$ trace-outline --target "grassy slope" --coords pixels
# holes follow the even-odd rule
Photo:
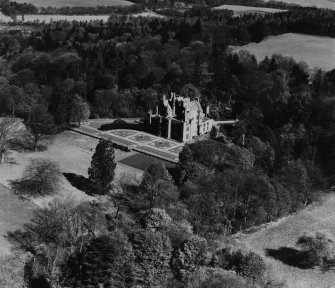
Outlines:
[[[61,172],[74,173],[87,177],[87,170],[90,165],[91,157],[93,153],[90,149],[96,147],[97,140],[89,137],[68,131],[56,136],[54,143],[49,146],[48,150],[41,152],[31,152],[23,153],[13,152],[10,154],[11,160],[11,164],[0,165],[0,258],[9,252],[9,243],[1,236],[7,232],[5,231],[18,229],[21,225],[29,220],[34,204],[20,200],[8,189],[2,185],[9,185],[9,180],[19,179],[31,159],[42,158],[51,160],[60,165]],[[90,197],[73,186],[62,176],[59,193],[53,196],[36,199],[33,202],[38,205],[43,205],[54,198],[69,199],[76,201],[88,200]],[[116,170],[116,180],[120,179],[126,174],[130,175],[136,178],[140,178],[143,172],[118,163]],[[120,150],[115,150],[115,157],[117,161],[134,154],[133,152],[124,152]]]
[[[321,68],[327,71],[335,68],[335,56],[334,52],[335,48],[335,39],[333,38],[317,36],[306,35],[291,33],[270,37],[259,43],[253,43],[243,46],[234,48],[234,51],[247,50],[252,54],[254,54],[259,61],[263,60],[266,56],[270,56],[274,54],[281,54],[284,56],[288,56],[292,57],[297,61],[305,61],[309,66],[309,68]]]
[[[289,288],[327,288],[334,287],[335,279],[335,275],[334,271],[323,272],[317,269],[302,269],[284,264],[282,262],[266,256],[266,249],[277,249],[281,247],[295,247],[295,243],[300,235],[306,231],[326,231],[334,233],[335,229],[335,195],[331,194],[324,197],[323,203],[317,203],[301,211],[294,215],[287,217],[252,234],[243,234],[238,237],[242,243],[256,252],[264,256],[272,271],[276,275],[281,279],[286,281]]]

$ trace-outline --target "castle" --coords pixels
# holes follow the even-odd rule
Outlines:
[[[198,98],[192,100],[188,98],[178,96],[174,93],[171,93],[170,99],[166,99],[166,95],[159,101],[156,107],[156,111],[154,114],[150,110],[145,122],[147,131],[153,134],[169,139],[173,139],[182,142],[189,142],[194,138],[192,137],[202,135],[212,130],[213,120],[207,117],[209,111],[209,107],[205,107],[205,113],[200,103]]]

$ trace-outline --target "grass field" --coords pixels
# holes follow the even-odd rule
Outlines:
[[[27,2],[39,7],[45,7],[52,6],[56,7],[73,6],[93,7],[96,6],[128,6],[133,4],[134,3],[124,0],[16,0],[16,2],[22,3]]]
[[[262,61],[267,56],[271,57],[274,54],[279,54],[286,56],[293,57],[297,62],[302,61],[306,62],[311,69],[316,68],[320,68],[327,71],[335,69],[335,38],[315,36],[291,33],[269,37],[260,43],[251,43],[247,45],[239,47],[234,47],[232,51],[236,52],[242,50],[246,50],[255,55],[258,61]]]
[[[281,247],[296,248],[295,243],[300,235],[306,231],[312,232],[323,231],[335,234],[335,195],[331,194],[324,197],[323,202],[315,204],[295,214],[280,220],[273,224],[254,233],[248,234],[243,234],[238,237],[246,246],[265,257],[266,262],[268,263],[273,274],[278,276],[281,280],[285,280],[289,288],[331,288],[335,287],[335,275],[334,270],[328,271],[321,271],[317,268],[311,269],[303,269],[293,266],[286,265],[281,261],[267,256],[266,249],[277,249]]]
[[[245,14],[249,14],[262,13],[260,14],[267,13],[273,13],[284,12],[287,10],[283,10],[270,8],[244,6],[236,5],[222,5],[220,6],[212,8],[215,10],[220,10],[225,9],[233,11],[235,16],[239,16]]]
[[[20,228],[20,226],[28,221],[31,217],[34,206],[32,203],[22,201],[17,197],[7,188],[0,184],[0,257],[10,254],[10,245],[3,236],[8,231],[13,231]]]
[[[162,160],[156,158],[145,154],[137,153],[121,160],[119,162],[128,166],[136,168],[140,170],[145,171],[152,164],[163,162],[167,168],[174,168],[175,164]]]
[[[335,4],[334,0],[281,0],[280,2],[296,4],[302,6],[306,7],[315,6],[319,8],[321,8],[335,10]],[[270,0],[263,0],[266,2],[272,1]]]

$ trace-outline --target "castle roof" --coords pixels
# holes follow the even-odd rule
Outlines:
[[[202,108],[200,104],[197,100],[192,100],[194,101],[191,101],[187,103],[184,104],[186,104],[185,107],[186,109],[191,111],[196,110],[202,110]]]

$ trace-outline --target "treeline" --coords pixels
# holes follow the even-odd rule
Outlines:
[[[245,6],[258,7],[262,7],[280,9],[285,9],[283,10],[301,7],[300,5],[295,4],[291,3],[287,3],[279,1],[267,1],[267,2],[260,0],[209,0],[205,0],[205,3],[210,6],[213,7],[224,5],[238,5]]]
[[[2,0],[0,3],[0,9],[2,13],[8,16],[12,17],[16,17],[16,15],[31,14],[37,14],[38,12],[38,8],[32,4],[27,2],[21,3],[11,1],[7,0]]]
[[[62,7],[40,7],[38,13],[39,14],[54,15],[52,14],[69,15],[109,15],[115,13],[119,14],[134,13],[138,13],[143,11],[146,5],[123,5],[125,6],[119,5],[121,6],[101,6],[89,7],[83,6],[85,7],[78,6],[68,7],[70,6]]]

